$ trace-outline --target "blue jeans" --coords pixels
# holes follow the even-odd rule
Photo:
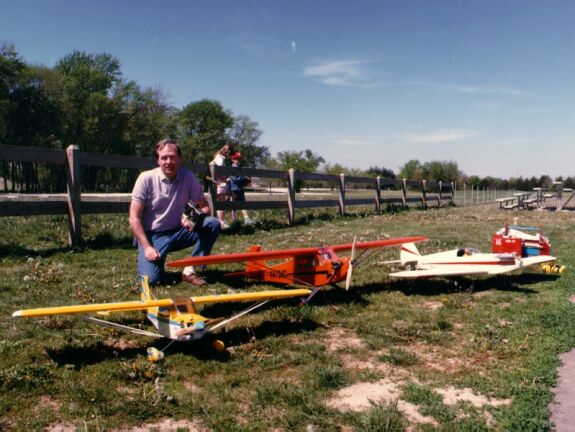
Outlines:
[[[147,233],[149,241],[152,245],[160,254],[160,259],[153,261],[148,261],[145,256],[144,249],[138,243],[137,271],[139,279],[147,275],[150,284],[155,284],[160,282],[164,273],[164,266],[166,258],[169,252],[181,250],[196,244],[192,252],[192,256],[200,256],[209,255],[214,244],[218,237],[221,227],[217,218],[209,216],[204,219],[202,227],[190,231],[183,227],[173,230],[155,233],[151,232]]]

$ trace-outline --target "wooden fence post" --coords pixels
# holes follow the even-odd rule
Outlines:
[[[438,206],[441,207],[442,203],[442,193],[443,183],[440,179],[440,181],[438,181]]]
[[[80,173],[79,148],[75,145],[71,145],[66,148],[67,162],[67,198],[69,218],[69,245],[73,247],[80,245],[82,241],[81,222],[81,190]]]
[[[456,192],[457,184],[454,180],[452,183],[451,181],[451,205],[456,205],[455,196]]]
[[[210,176],[213,181],[208,181],[208,204],[211,217],[216,214],[217,190],[216,180],[216,176],[215,169],[216,171],[216,166],[213,162],[208,165]]]
[[[375,210],[376,214],[380,214],[381,212],[381,177],[377,175],[375,182]]]
[[[405,179],[402,179],[402,199],[403,207],[406,208],[407,208],[407,179],[403,178]]]
[[[295,171],[292,167],[288,171],[288,224],[293,225],[295,221],[295,208],[296,202],[295,204],[296,199],[295,186]]]
[[[340,215],[343,216],[345,215],[345,174],[341,173],[339,177],[339,205]]]
[[[427,192],[427,182],[426,180],[422,180],[421,182],[422,198],[423,205],[426,210],[428,208],[427,201],[426,190]]]

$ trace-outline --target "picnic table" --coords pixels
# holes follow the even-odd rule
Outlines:
[[[514,197],[505,197],[496,199],[496,202],[498,202],[500,206],[500,209],[511,210],[518,207],[518,203],[515,202],[517,198],[513,196]]]
[[[525,208],[525,201],[528,200],[529,200],[530,194],[531,193],[523,192],[518,192],[513,195],[517,198],[517,206],[520,208]]]

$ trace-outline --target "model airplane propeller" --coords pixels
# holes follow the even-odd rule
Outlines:
[[[351,254],[349,262],[349,265],[346,277],[345,288],[347,291],[350,288],[352,279],[353,270],[355,265],[356,255],[356,238],[354,235],[354,239],[352,245]]]
[[[257,281],[293,285],[303,285],[313,288],[312,296],[322,286],[329,284],[333,285],[341,281],[346,281],[346,290],[351,285],[351,275],[360,260],[356,256],[356,250],[362,250],[364,254],[369,250],[373,253],[382,248],[427,240],[424,236],[409,237],[361,242],[328,246],[265,251],[259,246],[251,246],[246,253],[238,253],[204,256],[189,257],[168,263],[168,267],[180,267],[245,262],[246,266],[244,271],[228,273],[224,276],[238,276]],[[336,252],[351,250],[351,257],[339,257]],[[278,264],[270,263],[278,260],[284,260]]]
[[[62,306],[20,310],[13,313],[13,317],[36,317],[73,314],[78,316],[85,320],[96,324],[115,328],[119,330],[156,338],[167,338],[172,340],[161,350],[154,348],[148,348],[148,360],[157,361],[163,358],[163,353],[174,341],[186,341],[197,340],[225,325],[259,308],[272,300],[288,298],[309,296],[312,291],[308,289],[282,290],[227,294],[177,298],[154,299],[151,294],[146,277],[141,282],[141,301]],[[87,315],[91,313],[106,315],[111,312],[123,312],[145,310],[148,318],[158,332],[153,332],[135,328]],[[212,319],[204,317],[198,313],[197,306],[202,304],[232,302],[249,302],[253,301],[257,302],[241,312],[227,319],[220,318]],[[212,344],[216,350],[221,351],[225,349],[223,342],[217,340]]]

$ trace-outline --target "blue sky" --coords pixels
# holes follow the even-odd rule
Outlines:
[[[216,99],[236,115],[248,115],[264,131],[259,143],[268,146],[274,156],[278,151],[311,149],[329,162],[352,168],[385,167],[397,171],[407,160],[454,160],[465,174],[500,177],[575,176],[575,1],[432,0],[292,0],[212,1],[89,0],[0,0],[0,42],[10,42],[28,63],[51,66],[75,49],[91,53],[109,53],[121,60],[123,76],[145,87],[160,87],[177,107],[205,98]]]

